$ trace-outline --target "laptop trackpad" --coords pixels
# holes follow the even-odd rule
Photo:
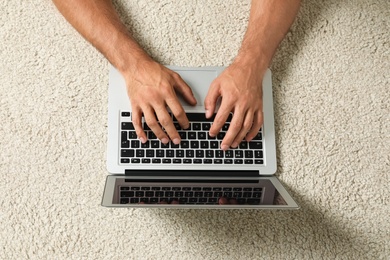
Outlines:
[[[201,106],[203,107],[205,99],[209,89],[210,85],[215,78],[219,75],[221,69],[207,69],[191,70],[192,69],[187,70],[179,69],[175,70],[191,88],[195,97],[197,101],[197,106]],[[181,103],[184,107],[190,105],[178,94]]]

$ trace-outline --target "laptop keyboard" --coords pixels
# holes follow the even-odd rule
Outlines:
[[[220,144],[226,133],[229,127],[232,117],[229,117],[219,133],[216,137],[210,137],[208,133],[214,119],[206,119],[204,113],[186,113],[190,123],[189,129],[182,129],[177,121],[173,116],[172,120],[181,138],[181,143],[176,145],[172,142],[164,144],[160,141],[144,122],[144,129],[148,139],[146,143],[141,143],[137,136],[131,121],[131,112],[122,111],[121,114],[121,124],[120,135],[121,139],[120,156],[120,162],[122,165],[135,164],[139,165],[146,164],[160,164],[183,165],[199,164],[238,165],[260,165],[264,164],[262,128],[251,142],[242,141],[238,148],[232,149],[226,151],[220,150]]]
[[[227,186],[221,187],[222,186],[208,187],[187,187],[143,186],[120,186],[119,189],[120,196],[119,201],[120,204],[137,204],[141,203],[148,204],[160,204],[164,203],[177,204],[191,204],[214,205],[219,204],[219,200],[222,196],[229,200],[234,199],[234,204],[260,205],[263,191],[261,187],[231,187]]]

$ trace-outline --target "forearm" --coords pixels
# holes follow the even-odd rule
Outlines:
[[[111,0],[53,0],[58,9],[68,21],[76,30],[102,53],[117,69],[123,73],[132,69],[137,60],[141,58],[150,58],[146,53],[131,36],[121,21],[113,5]]]
[[[244,37],[241,47],[235,61],[253,64],[264,69],[269,66],[276,50],[282,40],[296,17],[300,4],[300,0],[252,0],[251,7],[250,16],[247,30]]]

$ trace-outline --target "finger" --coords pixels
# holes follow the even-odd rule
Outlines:
[[[178,100],[173,98],[167,100],[167,105],[170,109],[182,128],[186,130],[189,126],[189,121],[183,108]]]
[[[241,129],[234,140],[231,146],[233,148],[237,148],[238,146],[251,129],[253,124],[253,117],[254,117],[253,113],[248,111],[243,122]]]
[[[226,197],[222,197],[220,198],[219,198],[218,202],[220,205],[224,205],[229,204],[229,202],[227,198]]]
[[[160,108],[156,110],[156,113],[160,124],[164,129],[166,133],[167,133],[169,137],[175,144],[179,144],[180,142],[180,137],[173,123],[173,121],[171,115],[170,115],[165,107],[160,107]]]
[[[132,111],[132,121],[137,135],[143,144],[144,143],[147,141],[147,137],[143,129],[142,122],[142,113],[141,109],[137,108],[133,108]]]
[[[220,96],[220,91],[219,84],[214,80],[211,84],[208,92],[204,101],[204,104],[206,112],[206,118],[209,118],[214,114],[216,106],[217,101]]]
[[[228,150],[231,146],[238,133],[239,133],[242,127],[243,123],[243,115],[245,114],[237,109],[233,115],[233,117],[225,136],[221,144],[221,149],[224,150]]]
[[[246,141],[250,141],[256,136],[263,124],[263,113],[262,111],[258,111],[257,113],[256,111],[254,118],[252,127],[245,137]]]
[[[152,108],[148,107],[150,108],[144,109],[144,114],[145,120],[150,129],[152,130],[157,137],[159,139],[165,144],[167,144],[169,141],[168,137],[163,130],[157,120],[154,112]]]
[[[172,200],[171,204],[180,204],[178,200]]]
[[[173,76],[175,82],[174,86],[177,91],[182,95],[186,102],[187,102],[191,105],[196,105],[197,103],[197,101],[193,94],[192,90],[191,89],[187,84],[181,77],[179,74],[175,73]]]
[[[210,136],[214,137],[215,136],[219,133],[221,129],[226,122],[227,118],[229,117],[230,113],[232,110],[233,106],[223,99],[220,107],[215,117],[212,125],[209,132]]]

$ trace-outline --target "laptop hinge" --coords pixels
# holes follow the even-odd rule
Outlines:
[[[125,176],[152,176],[165,177],[169,176],[190,177],[259,177],[259,171],[253,170],[248,171],[230,170],[125,170]]]

